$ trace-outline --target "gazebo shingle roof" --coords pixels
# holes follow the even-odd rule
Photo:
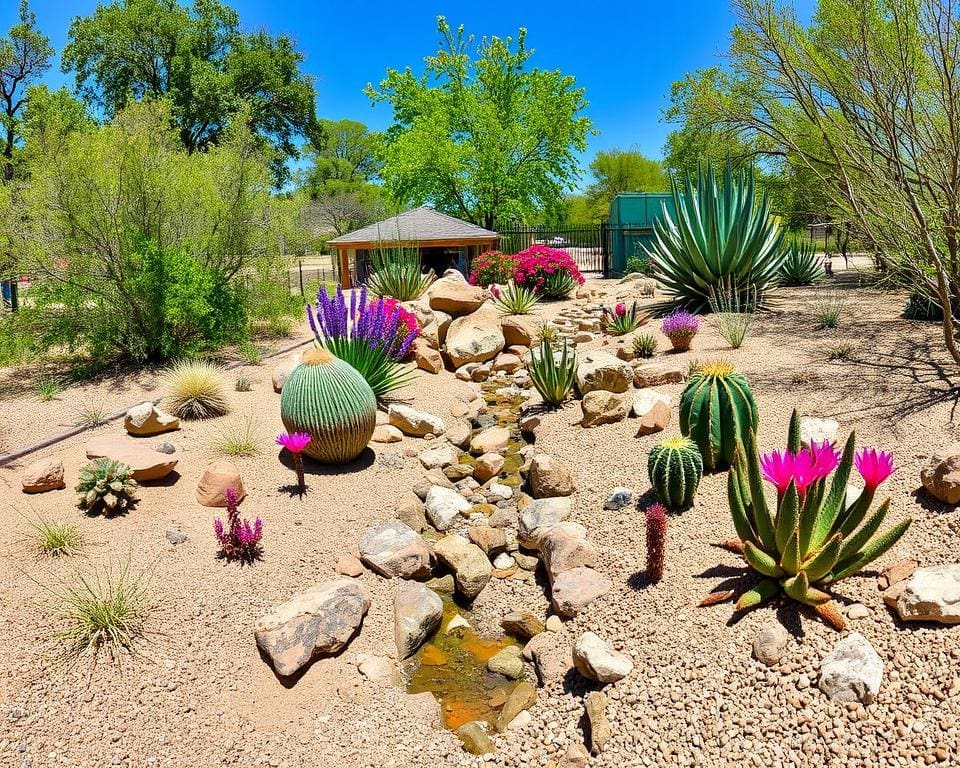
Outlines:
[[[460,242],[473,240],[486,241],[497,238],[497,233],[437,211],[427,206],[421,206],[414,209],[334,238],[328,242],[334,245],[345,245],[384,242],[432,242],[443,241]]]

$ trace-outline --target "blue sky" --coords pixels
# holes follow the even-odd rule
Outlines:
[[[323,118],[353,118],[379,129],[389,125],[392,113],[386,104],[373,108],[361,91],[368,82],[379,82],[388,67],[421,70],[423,57],[437,49],[436,15],[444,15],[453,26],[462,23],[471,34],[507,36],[523,25],[528,31],[527,44],[535,50],[532,65],[573,74],[586,89],[589,115],[600,135],[591,137],[584,167],[598,149],[635,147],[647,155],[659,158],[669,126],[661,122],[661,111],[668,103],[671,83],[690,71],[717,63],[726,49],[734,19],[725,0],[647,1],[606,0],[599,4],[492,0],[465,2],[374,0],[306,3],[295,0],[232,0],[244,26],[293,35],[306,56],[305,69],[316,78],[318,114]],[[59,51],[65,43],[71,18],[93,12],[97,0],[30,0],[39,24]],[[16,0],[0,1],[0,29],[5,30],[15,21]],[[59,72],[59,62],[47,79],[53,86],[73,81]],[[811,6],[812,0],[799,0],[800,8]]]

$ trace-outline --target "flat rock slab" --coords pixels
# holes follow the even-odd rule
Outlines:
[[[919,568],[908,578],[895,584],[883,594],[885,602],[896,610],[902,621],[930,621],[951,625],[960,623],[960,564],[947,564],[938,566]]]
[[[154,450],[130,438],[105,435],[89,440],[85,446],[85,452],[88,459],[107,458],[122,462],[130,467],[134,479],[140,482],[145,482],[161,480],[171,473],[179,461],[169,455]]]
[[[577,615],[596,599],[609,592],[613,585],[611,580],[589,567],[576,567],[558,574],[552,584],[552,604],[557,614],[566,617],[572,617]]]
[[[260,619],[254,632],[258,646],[268,657],[278,675],[286,677],[296,673],[319,656],[336,654],[346,647],[360,627],[370,606],[370,599],[360,584],[352,579],[341,579],[317,585],[281,604]]]

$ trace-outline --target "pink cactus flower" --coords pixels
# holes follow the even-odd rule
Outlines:
[[[799,494],[803,495],[809,486],[833,472],[839,464],[839,456],[828,442],[819,443],[813,442],[809,449],[794,454],[787,450],[770,452],[761,456],[761,468],[764,479],[773,484],[781,495],[785,492],[792,480]]]
[[[864,448],[856,451],[854,462],[856,467],[868,489],[874,490],[890,476],[895,470],[892,453],[871,448]]]
[[[761,456],[761,468],[763,477],[777,488],[778,494],[784,494],[794,477],[794,470],[795,456],[787,450],[770,452]]]
[[[296,432],[291,434],[281,433],[276,439],[276,444],[295,454],[300,454],[307,446],[311,440],[311,436],[307,433]]]
[[[617,316],[623,317],[626,313],[626,308],[624,303],[618,303],[615,307],[615,312]]]

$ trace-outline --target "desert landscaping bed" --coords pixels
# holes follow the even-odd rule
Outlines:
[[[528,717],[490,736],[495,751],[479,757],[466,753],[458,736],[440,725],[442,713],[430,694],[407,695],[405,683],[418,661],[399,663],[394,634],[394,597],[403,580],[384,578],[365,568],[356,579],[371,601],[360,631],[340,654],[318,659],[292,678],[279,679],[252,636],[261,616],[317,583],[345,578],[334,569],[371,527],[389,520],[425,474],[418,454],[443,442],[407,436],[395,443],[372,443],[359,459],[341,468],[307,463],[307,494],[301,499],[290,490],[292,474],[272,440],[283,428],[269,364],[237,369],[254,384],[251,392],[231,392],[231,414],[152,438],[176,447],[176,473],[141,489],[139,505],[124,516],[87,516],[76,510],[72,482],[85,462],[84,444],[94,436],[123,434],[115,422],[0,468],[4,500],[0,520],[12,537],[5,551],[0,615],[7,640],[0,648],[0,763],[13,765],[142,766],[270,765],[275,766],[583,766],[595,736],[584,716],[585,697],[601,690],[611,734],[589,759],[590,766],[700,765],[883,765],[952,764],[960,758],[960,629],[929,623],[903,623],[883,602],[877,579],[886,567],[909,558],[926,567],[956,561],[958,513],[920,490],[920,471],[933,452],[954,442],[956,397],[934,325],[900,319],[901,297],[864,287],[848,273],[837,282],[848,301],[838,329],[814,330],[811,289],[782,289],[740,349],[731,350],[711,326],[699,331],[691,351],[672,355],[656,321],[642,328],[658,335],[660,350],[652,361],[686,373],[691,362],[725,358],[749,378],[761,417],[758,441],[763,450],[782,446],[791,411],[839,421],[839,441],[856,429],[859,444],[892,449],[898,469],[883,488],[892,498],[890,521],[915,520],[902,539],[876,563],[835,587],[848,623],[844,635],[788,600],[734,616],[729,603],[700,609],[696,603],[718,588],[747,585],[752,578],[740,557],[715,545],[734,536],[723,472],[705,475],[692,507],[668,517],[663,581],[648,583],[643,507],[652,502],[646,455],[663,437],[679,433],[676,405],[684,385],[680,380],[655,386],[673,399],[672,416],[664,431],[637,437],[638,418],[584,428],[580,403],[574,399],[555,411],[538,410],[531,451],[553,457],[576,482],[570,520],[583,526],[599,554],[593,568],[613,585],[579,613],[544,633],[543,647],[566,649],[590,630],[632,661],[630,674],[608,685],[586,679],[556,650],[560,665],[525,661],[525,679],[541,683]],[[125,564],[146,575],[154,602],[140,656],[59,662],[58,619],[42,608],[48,586]],[[216,559],[211,509],[199,505],[194,492],[206,465],[219,458],[215,445],[225,422],[248,419],[256,426],[260,455],[234,459],[247,494],[240,512],[264,520],[263,560],[242,568]],[[27,386],[0,402],[5,451],[48,434],[92,397],[107,401],[112,412],[153,394],[155,378],[66,389],[55,402],[38,403]],[[818,688],[821,660],[851,631],[864,635],[883,661],[882,683],[871,704],[832,700]],[[492,579],[470,608],[476,632],[494,635],[510,610],[526,611],[545,621],[552,613],[549,581],[542,569]],[[479,389],[445,371],[420,375],[395,398],[443,420],[447,430],[463,419]],[[24,533],[33,517],[75,520],[91,543],[80,558],[38,559]],[[589,281],[580,299],[541,304],[537,313],[550,320],[623,297],[646,306],[657,301],[615,281]],[[49,457],[63,460],[68,489],[28,496],[20,492],[20,476],[28,462]],[[788,630],[769,665],[754,658],[754,644],[777,621]],[[576,352],[616,349],[616,339],[588,332]],[[620,509],[603,509],[617,487],[631,488],[634,501]]]

